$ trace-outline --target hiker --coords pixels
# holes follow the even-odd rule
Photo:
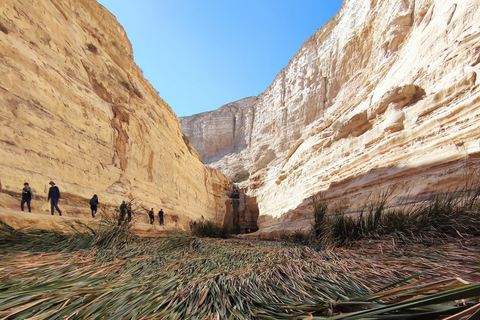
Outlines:
[[[131,222],[132,220],[132,206],[130,202],[127,206],[126,210],[127,212],[127,222]]]
[[[162,208],[158,213],[159,217],[159,223],[160,225],[164,225],[164,213]]]
[[[191,231],[193,231],[193,227],[194,223],[193,220],[190,220],[189,225]]]
[[[122,225],[121,224],[125,219],[126,212],[127,206],[126,202],[124,201],[123,201],[120,207],[120,214],[119,218],[118,225]]]
[[[154,222],[154,211],[152,207],[149,213],[150,223],[151,224],[155,223]]]
[[[48,193],[47,202],[50,201],[51,205],[51,215],[54,215],[54,209],[56,209],[59,213],[60,216],[62,216],[62,213],[58,206],[58,204],[60,197],[60,193],[59,189],[52,180],[49,183],[51,186]]]
[[[95,193],[94,195],[90,201],[90,205],[92,214],[92,218],[95,218],[95,216],[97,212],[97,208],[99,201],[98,202],[98,197]]]
[[[24,187],[22,190],[21,210],[22,211],[24,211],[24,204],[27,203],[28,211],[31,212],[31,207],[30,203],[32,198],[33,198],[33,193],[27,182],[24,183]]]

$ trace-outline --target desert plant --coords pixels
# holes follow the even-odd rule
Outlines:
[[[222,238],[226,239],[231,237],[232,231],[227,227],[219,224],[215,222],[208,220],[203,221],[196,221],[193,226],[192,233],[196,236],[201,237]]]
[[[314,222],[311,233],[315,234],[315,238],[321,246],[344,246],[355,241],[366,239],[376,239],[387,236],[399,236],[404,239],[409,238],[413,240],[452,237],[475,236],[480,235],[480,216],[479,203],[480,187],[476,185],[459,191],[439,193],[430,201],[424,201],[413,207],[395,208],[388,208],[388,203],[391,199],[391,191],[383,192],[371,202],[362,208],[359,214],[351,213],[347,214],[342,208],[336,208],[333,213],[328,213],[328,204],[323,200],[313,199]]]
[[[382,255],[377,242],[371,250],[367,245],[354,250],[316,251],[304,246],[286,247],[276,242],[206,239],[180,235],[163,239],[145,239],[134,237],[125,242],[126,234],[119,231],[115,241],[95,241],[98,230],[82,233],[83,241],[89,240],[92,247],[81,249],[75,239],[78,235],[58,235],[52,232],[18,231],[0,223],[0,317],[7,319],[162,319],[322,319],[328,316],[344,319],[382,319],[422,317],[426,319],[437,319],[453,314],[468,316],[473,314],[480,295],[478,283],[466,284],[478,278],[478,264],[479,246],[464,247],[458,243],[431,249],[415,246],[415,252],[406,248],[408,254]],[[115,232],[105,228],[106,233]],[[36,239],[32,248],[31,239]],[[111,228],[119,227],[112,223]]]
[[[248,171],[242,171],[237,173],[236,173],[233,180],[234,183],[239,183],[245,181],[249,178],[250,174]]]

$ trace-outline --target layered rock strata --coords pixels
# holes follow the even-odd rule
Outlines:
[[[178,120],[168,105],[161,99],[134,62],[132,48],[124,30],[112,14],[94,0],[6,0],[1,2],[0,29],[0,116],[2,127],[0,131],[0,178],[4,190],[21,190],[24,181],[28,181],[35,194],[34,209],[44,211],[49,209],[46,203],[39,205],[48,190],[48,181],[55,180],[65,198],[79,197],[87,202],[94,194],[98,194],[101,204],[118,207],[122,200],[136,199],[146,208],[163,209],[167,217],[181,228],[188,228],[188,221],[203,216],[209,219],[222,219],[225,213],[225,200],[230,189],[229,181],[219,172],[204,166],[196,152],[182,135]]]
[[[361,1],[345,0],[338,14],[307,40],[289,63],[276,77],[274,81],[256,101],[238,111],[235,116],[242,119],[245,149],[225,155],[222,159],[208,164],[230,176],[245,168],[251,173],[248,194],[258,200],[260,233],[272,234],[309,228],[313,211],[310,200],[313,195],[321,194],[328,200],[341,202],[343,206],[354,210],[380,192],[390,189],[396,201],[415,201],[439,190],[453,189],[463,186],[470,180],[476,180],[480,161],[480,95],[478,75],[480,70],[480,3],[475,0],[456,1],[412,0]]]
[[[179,120],[183,133],[188,137],[189,141],[201,157],[204,163],[209,163],[219,160],[228,153],[238,153],[247,147],[245,125],[241,110],[255,102],[258,97],[248,97],[225,105],[214,111],[206,112],[186,117],[180,117]]]

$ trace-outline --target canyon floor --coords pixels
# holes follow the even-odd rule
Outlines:
[[[0,211],[0,316],[6,319],[85,319],[323,319],[334,315],[336,319],[353,319],[364,318],[387,319],[393,316],[404,319],[421,314],[426,319],[443,319],[454,314],[456,319],[463,319],[479,310],[480,286],[480,237],[463,237],[444,239],[423,239],[405,241],[396,237],[388,237],[359,241],[344,247],[320,249],[291,242],[250,240],[236,238],[225,240],[192,237],[169,226],[161,227],[138,221],[127,227],[118,227],[115,222],[100,224],[100,216],[96,219],[70,216],[51,216],[45,209],[28,213],[13,208],[20,206],[16,197],[3,193]],[[83,226],[94,227],[102,225],[94,232],[75,232]]]
[[[16,231],[0,223],[0,316],[6,319],[112,319],[323,319],[331,315],[346,319],[358,319],[358,312],[380,319],[386,319],[394,314],[399,318],[405,319],[420,311],[429,319],[444,319],[446,315],[458,314],[469,315],[478,310],[478,299],[480,295],[480,276],[478,272],[480,252],[480,238],[471,238],[450,242],[408,245],[391,239],[362,242],[351,248],[338,248],[334,250],[316,250],[306,246],[270,241],[251,241],[238,239],[220,240],[177,235],[161,239],[136,237],[124,229],[113,225],[105,232],[94,235],[64,235],[54,232]],[[56,220],[61,218],[38,215],[45,219]]]

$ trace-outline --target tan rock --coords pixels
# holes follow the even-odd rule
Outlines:
[[[177,216],[176,224],[179,229],[188,229],[188,221],[204,215],[207,219],[222,218],[225,213],[224,205],[230,182],[220,173],[204,167],[197,153],[182,136],[178,120],[168,105],[161,99],[134,62],[131,45],[123,29],[112,14],[93,0],[76,0],[58,1],[28,0],[24,1],[6,0],[1,3],[0,30],[0,115],[2,128],[0,132],[0,178],[4,190],[20,192],[24,181],[28,181],[38,199],[45,200],[49,181],[54,180],[59,187],[65,201],[74,198],[88,207],[88,200],[97,193],[101,203],[118,207],[122,200],[135,198],[149,208],[163,209],[167,215]],[[86,212],[71,206],[67,212],[82,215]],[[41,212],[50,209],[45,201],[41,207]]]
[[[285,231],[305,230],[310,228],[313,211],[310,200],[313,195],[321,193],[330,201],[339,201],[353,210],[374,194],[392,188],[396,199],[415,199],[439,190],[458,188],[471,179],[477,179],[480,154],[480,93],[477,75],[480,70],[479,45],[480,31],[480,3],[475,0],[455,1],[425,0],[407,1],[395,0],[377,1],[363,0],[359,1],[345,0],[338,14],[307,40],[289,63],[254,103],[239,110],[236,116],[243,118],[246,148],[209,164],[231,177],[244,168],[251,173],[248,195],[257,199],[260,211],[258,235],[278,235]]]

